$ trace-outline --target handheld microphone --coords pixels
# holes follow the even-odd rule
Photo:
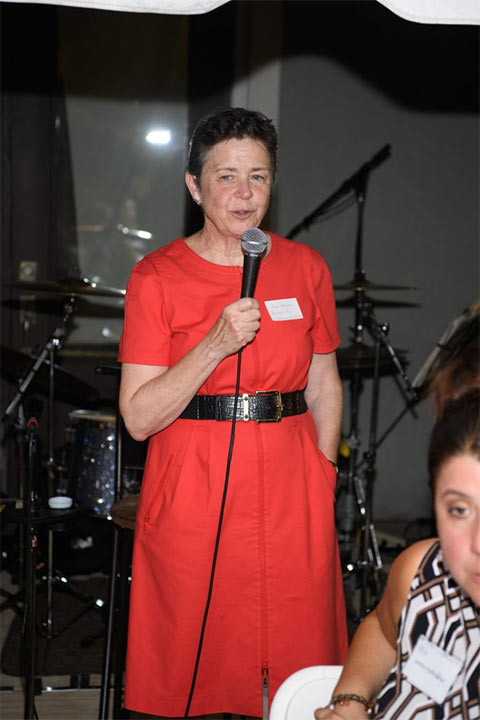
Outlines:
[[[259,269],[261,258],[267,246],[268,241],[266,235],[258,228],[248,228],[242,235],[241,242],[244,255],[244,261],[241,294],[240,298],[247,297],[253,297]]]

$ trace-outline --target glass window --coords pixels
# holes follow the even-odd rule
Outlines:
[[[75,248],[67,256],[77,258],[75,267],[68,268],[68,275],[79,275],[102,286],[125,289],[132,266],[147,253],[179,236],[183,229],[185,195],[183,177],[188,127],[187,83],[188,79],[188,19],[180,16],[117,13],[61,8],[59,29],[60,41],[60,64],[65,96],[66,115],[69,135],[76,216]],[[95,297],[81,302],[66,346],[116,344],[120,337],[123,319],[123,298]]]

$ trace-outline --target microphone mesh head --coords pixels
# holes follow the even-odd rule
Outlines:
[[[265,250],[267,246],[267,236],[258,228],[248,228],[242,235],[241,241],[243,252],[250,255],[261,255]]]

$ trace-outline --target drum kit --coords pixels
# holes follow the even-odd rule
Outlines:
[[[33,717],[35,639],[37,630],[49,639],[57,636],[81,616],[81,612],[61,628],[53,627],[53,588],[58,579],[78,598],[78,589],[64,574],[55,569],[53,559],[53,530],[64,529],[81,512],[107,520],[112,506],[122,490],[120,466],[122,444],[119,437],[116,413],[93,409],[99,398],[99,393],[89,384],[63,369],[55,360],[63,345],[79,298],[109,297],[122,298],[126,291],[99,285],[82,278],[68,278],[51,283],[21,282],[12,285],[23,292],[27,291],[61,297],[63,301],[62,320],[35,355],[2,347],[2,378],[15,384],[16,388],[2,415],[3,444],[13,430],[19,446],[19,485],[17,497],[2,499],[3,519],[22,528],[19,541],[20,591],[14,595],[2,590],[8,605],[24,616],[25,717]],[[64,452],[60,462],[54,451],[54,408],[58,400],[77,405],[80,397],[88,408],[70,411]],[[38,454],[42,407],[38,394],[47,396],[49,408],[47,429],[48,445],[48,460],[43,464]],[[39,629],[36,616],[37,570],[46,567],[40,579],[46,581],[46,616]],[[41,529],[47,529],[48,545],[45,560],[38,561],[38,534]],[[129,476],[130,469],[123,468],[126,489],[139,493],[140,478]],[[85,612],[94,606],[100,609],[105,605],[101,599],[85,597]],[[119,368],[104,368],[96,371],[119,375]],[[47,477],[46,499],[43,490],[45,473]]]
[[[107,517],[114,498],[115,438],[116,413],[93,410],[75,410],[69,414],[66,449],[68,458],[68,467],[54,459],[53,436],[55,402],[60,400],[75,405],[81,399],[88,409],[94,407],[99,398],[99,393],[89,384],[64,369],[56,363],[56,357],[62,347],[76,309],[76,303],[81,298],[107,297],[124,298],[125,290],[101,286],[84,278],[67,278],[54,282],[20,282],[11,284],[18,290],[63,297],[63,306],[61,322],[43,346],[34,354],[23,353],[6,347],[1,348],[2,376],[8,381],[16,383],[17,387],[2,416],[3,423],[11,422],[17,429],[24,427],[28,408],[28,399],[35,393],[47,395],[49,407],[48,444],[48,496],[53,496],[55,491],[66,496],[73,478],[81,478],[81,487],[75,495],[75,501],[81,509],[90,510],[99,516]],[[33,496],[34,505],[42,505],[42,498]]]

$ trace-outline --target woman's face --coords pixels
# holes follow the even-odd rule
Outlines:
[[[224,140],[214,146],[207,152],[199,182],[190,173],[186,172],[186,183],[194,200],[200,202],[205,218],[205,229],[224,238],[240,238],[246,229],[259,226],[268,208],[272,183],[272,173],[269,153],[263,144],[250,138]]]
[[[475,604],[480,605],[480,461],[470,454],[463,454],[449,458],[441,467],[435,482],[435,498],[434,502],[438,532],[440,539],[446,565],[456,581],[471,598]]]

